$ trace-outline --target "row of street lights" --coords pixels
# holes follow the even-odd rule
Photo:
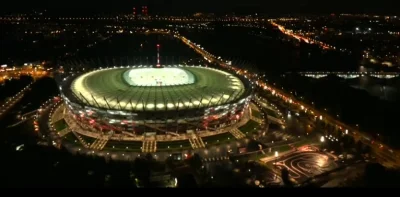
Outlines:
[[[18,101],[23,97],[23,93],[27,90],[30,88],[29,87],[34,83],[32,82],[29,84],[17,93],[16,95],[12,96],[10,100],[6,101],[6,103],[2,105],[1,111],[0,112],[0,117],[4,113],[9,109],[14,106],[17,102]]]
[[[185,43],[194,48],[196,52],[198,52],[204,56],[208,55],[212,57],[215,61],[219,61],[220,66],[225,67],[232,70],[237,71],[238,75],[240,70],[228,64],[219,57],[217,58],[213,55],[207,52],[208,53],[203,52],[206,51],[200,47],[198,46],[200,45],[193,45],[195,46],[190,45],[190,40],[188,44],[186,37],[181,36],[177,37],[179,38]],[[286,97],[282,94],[279,94],[276,90],[268,86],[263,82],[262,81],[256,84],[261,87],[262,87],[266,90],[270,90],[272,94],[277,96],[279,98],[285,99],[286,101],[289,100],[289,103],[292,104],[300,106],[305,112],[309,111],[310,113],[314,115],[314,112],[310,109],[305,108],[301,103],[297,103],[295,102],[291,99]],[[241,75],[244,75],[247,79],[247,75],[251,76],[246,71]],[[342,130],[342,127],[333,122],[331,123],[341,128]],[[318,119],[323,120],[322,114],[321,116],[320,114]],[[348,130],[346,129],[344,134],[348,134]],[[315,115],[316,119],[319,116]],[[356,135],[358,133],[352,132]],[[325,119],[327,121],[328,121],[326,117]],[[358,124],[356,126],[358,129]],[[380,148],[384,147],[382,146],[382,144]],[[313,101],[312,104],[314,104]]]

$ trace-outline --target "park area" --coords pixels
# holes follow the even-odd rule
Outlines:
[[[251,112],[253,117],[260,119],[263,119],[262,113],[260,111],[256,110],[252,110]]]
[[[240,131],[247,135],[253,133],[253,132],[257,132],[260,128],[260,124],[252,120],[249,120],[246,124],[240,127],[239,128]]]
[[[168,151],[175,151],[191,149],[191,145],[189,141],[190,140],[177,140],[175,141],[163,141],[165,142],[159,141],[157,143],[157,151],[159,152]]]
[[[60,119],[62,120],[59,120],[55,122],[54,122],[53,126],[56,131],[61,131],[65,129],[66,128],[68,128],[68,126],[64,119]]]
[[[203,141],[206,146],[207,147],[215,145],[217,145],[230,142],[231,140],[235,140],[234,136],[230,133],[228,132],[220,134],[211,136],[203,137],[202,138]]]
[[[141,152],[141,148],[143,143],[142,141],[125,141],[109,140],[106,144],[104,148],[104,150],[114,151],[118,151],[135,152]]]

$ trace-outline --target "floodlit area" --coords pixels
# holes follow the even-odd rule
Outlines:
[[[137,69],[132,69],[124,73],[124,80],[128,83],[133,86],[164,86],[179,85],[192,84],[195,82],[195,78],[192,73],[186,70],[178,68],[141,68]]]
[[[134,68],[111,68],[101,69],[86,73],[76,78],[71,84],[71,90],[81,101],[97,107],[100,106],[109,109],[117,109],[142,111],[145,110],[157,110],[174,109],[178,107],[187,109],[211,106],[222,105],[243,97],[246,92],[245,84],[239,78],[229,73],[217,69],[202,67],[162,68]]]
[[[276,159],[270,162],[274,164],[275,167],[279,169],[286,168],[289,172],[289,176],[299,182],[303,182],[309,178],[335,169],[340,166],[335,157],[330,154],[325,153],[321,152],[307,151],[303,151],[301,152],[294,152],[281,157],[277,154],[275,155]]]

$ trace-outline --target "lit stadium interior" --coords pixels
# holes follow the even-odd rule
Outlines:
[[[128,83],[133,86],[167,86],[178,85],[193,84],[195,81],[193,74],[187,70],[179,68],[138,68],[129,70],[124,73],[124,80]]]
[[[103,133],[128,133],[132,135],[139,135],[151,133],[163,135],[167,133],[186,133],[190,131],[195,131],[222,128],[237,123],[248,108],[252,92],[250,83],[234,74],[212,68],[197,66],[179,66],[158,68],[139,66],[130,66],[99,69],[73,76],[67,76],[61,81],[60,88],[65,108],[64,113],[70,120],[74,120],[83,127],[91,127],[95,133],[99,131]]]

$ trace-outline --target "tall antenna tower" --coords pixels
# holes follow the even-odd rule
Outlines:
[[[160,48],[160,44],[157,44],[157,65],[155,66],[160,67],[161,66],[160,63],[160,57],[159,52]]]

